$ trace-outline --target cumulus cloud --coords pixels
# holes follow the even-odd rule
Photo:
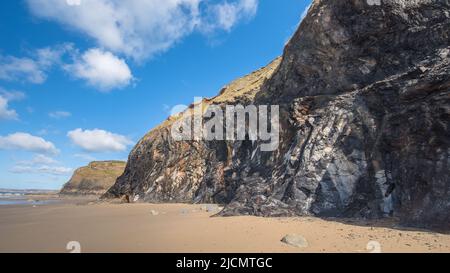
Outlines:
[[[55,146],[52,142],[47,141],[43,138],[34,136],[27,133],[18,132],[18,133],[11,134],[7,136],[0,136],[0,149],[7,150],[20,150],[48,154],[55,154],[59,153]]]
[[[29,56],[21,58],[10,56],[4,57],[0,55],[0,79],[12,81],[24,81],[36,84],[41,84],[46,81],[48,72],[55,66],[63,68],[69,74],[75,78],[84,80],[92,86],[104,91],[108,91],[112,89],[126,86],[132,81],[133,77],[130,69],[124,60],[107,51],[97,48],[90,49],[84,52],[80,52],[71,44],[67,43],[50,47],[42,48],[33,51]],[[9,92],[9,96],[18,96],[21,94],[17,92],[14,94]],[[0,88],[0,96],[4,93]]]
[[[26,94],[20,91],[8,91],[0,87],[0,96],[1,96],[7,100],[10,101],[16,101],[21,100],[26,98]]]
[[[41,174],[62,175],[67,175],[72,173],[74,169],[60,166],[49,166],[45,165],[35,166],[30,166],[18,165],[13,167],[10,171],[13,173],[20,174],[37,174],[35,173]]]
[[[257,9],[258,0],[217,0],[213,1],[205,0],[129,0],[125,1],[117,0],[77,1],[76,5],[70,4],[66,1],[56,0],[27,0],[30,11],[38,17],[55,21],[91,37],[102,47],[138,60],[143,60],[157,53],[165,51],[182,38],[197,30],[201,31],[206,28],[212,30],[229,30],[242,19],[254,17]]]
[[[0,87],[0,120],[18,120],[19,118],[17,112],[14,110],[9,108],[9,102],[12,101],[16,101],[24,99],[26,97],[24,93],[19,91],[8,91]]]
[[[31,160],[20,161],[16,163],[14,167],[9,171],[17,174],[47,174],[59,176],[57,175],[66,175],[72,173],[73,169],[62,166],[60,164],[58,161],[46,155],[39,154],[34,156]]]
[[[82,130],[81,128],[68,132],[68,136],[74,144],[80,147],[87,152],[121,152],[126,150],[128,146],[134,143],[126,137],[121,135],[112,133],[107,131],[98,129],[90,130]]]
[[[16,111],[12,109],[9,109],[8,102],[8,100],[1,95],[0,96],[0,120],[16,120],[18,119],[18,115]]]
[[[45,164],[49,165],[50,164],[54,164],[58,162],[54,159],[45,155],[43,155],[39,154],[39,155],[34,156],[32,160],[31,159],[31,164]]]
[[[73,44],[69,43],[64,43],[56,45],[38,49],[33,53],[34,57],[39,65],[45,68],[47,68],[63,63],[63,57],[67,54],[72,54],[77,51]]]
[[[53,118],[54,119],[62,119],[67,118],[72,116],[73,115],[69,112],[65,111],[54,111],[49,113],[49,117]]]
[[[11,81],[21,79],[33,83],[39,84],[45,82],[47,77],[46,73],[42,67],[34,60],[29,58],[18,58],[11,56],[2,57],[0,59],[0,79],[5,80]]]
[[[217,29],[222,29],[228,31],[240,21],[246,18],[251,18],[256,14],[258,6],[258,0],[241,0],[243,1],[231,2],[226,2],[213,6],[212,11],[212,19],[210,16],[210,20],[205,22],[204,26],[202,27],[208,31],[211,31]]]
[[[48,72],[53,66],[59,62],[63,54],[72,49],[72,45],[68,44],[63,44],[52,48],[51,47],[39,49],[28,56],[19,58],[14,56],[0,56],[0,79],[10,81],[21,81],[30,82],[36,84],[41,84],[46,81]]]
[[[74,63],[65,66],[66,69],[73,77],[85,80],[91,85],[103,91],[108,91],[115,88],[125,87],[132,81],[133,77],[129,67],[124,60],[117,57],[110,52],[105,51],[95,48],[97,49],[90,49],[80,56],[75,58]]]

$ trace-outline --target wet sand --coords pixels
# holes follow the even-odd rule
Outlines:
[[[202,205],[170,204],[85,204],[79,204],[79,200],[71,199],[59,204],[35,206],[0,206],[0,252],[70,252],[65,248],[70,241],[80,242],[82,252],[199,252],[250,252],[254,253],[289,252],[345,252],[368,253],[367,244],[371,241],[379,242],[382,252],[450,252],[450,234],[445,234],[421,230],[407,230],[398,228],[393,221],[361,222],[353,221],[347,222],[343,221],[339,222],[307,217],[298,218],[218,217],[210,217],[214,213],[206,212]],[[307,239],[309,245],[306,249],[293,247],[280,242],[284,236],[291,233],[299,234]]]

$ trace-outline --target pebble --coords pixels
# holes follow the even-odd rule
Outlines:
[[[302,236],[297,234],[291,234],[287,235],[280,241],[291,246],[299,248],[307,248],[308,246],[309,245],[307,240]]]
[[[159,214],[159,212],[154,210],[151,210],[150,212],[152,216],[158,216]]]

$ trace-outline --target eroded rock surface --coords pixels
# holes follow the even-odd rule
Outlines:
[[[97,161],[95,162],[91,162],[88,166],[77,169],[74,173],[70,181],[65,184],[59,194],[68,195],[102,195],[112,186],[113,186],[116,180],[123,172],[127,162],[117,161]]]
[[[138,143],[131,153],[125,172],[104,197],[137,196],[140,201],[157,202],[212,202],[227,205],[220,215],[249,215],[272,216],[307,215],[342,217],[370,217],[397,216],[406,225],[450,227],[450,175],[449,171],[450,133],[449,125],[450,115],[450,1],[416,0],[412,1],[394,0],[373,1],[357,0],[342,1],[316,0],[295,34],[286,46],[283,56],[267,67],[237,81],[224,89],[218,97],[203,102],[207,105],[233,104],[280,105],[281,117],[281,144],[275,152],[262,152],[260,141],[192,141],[174,142],[169,133],[174,117],[153,130]]]

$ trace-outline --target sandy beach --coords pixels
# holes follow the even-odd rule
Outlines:
[[[354,221],[334,221],[308,217],[297,218],[219,217],[211,217],[214,213],[205,211],[205,205],[167,204],[114,204],[81,202],[76,199],[68,199],[60,203],[35,206],[28,205],[14,206],[0,206],[0,252],[70,252],[66,249],[68,242],[75,241],[80,243],[82,252],[161,252],[166,253],[179,252],[239,252],[265,253],[278,252],[339,252],[368,253],[367,244],[372,241],[378,242],[382,252],[450,252],[450,235],[423,230],[401,229],[393,221],[362,222]],[[298,248],[284,244],[280,241],[286,234],[301,234],[308,242],[308,248]]]

